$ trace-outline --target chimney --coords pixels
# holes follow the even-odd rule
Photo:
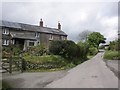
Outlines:
[[[43,22],[41,18],[39,25],[41,27],[43,27]]]
[[[61,29],[61,26],[59,21],[58,23],[58,29],[62,30]]]

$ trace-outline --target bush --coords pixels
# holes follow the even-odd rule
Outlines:
[[[89,50],[89,55],[96,55],[98,53],[98,49],[94,47],[90,47]]]
[[[80,53],[81,57],[80,57],[82,61],[82,62],[87,60],[87,56],[89,49],[89,44],[86,42],[79,42],[78,44],[80,48]]]
[[[120,53],[118,51],[114,51],[108,50],[110,51],[105,51],[104,58],[104,59],[113,60],[120,60]]]
[[[13,56],[11,55],[15,56],[19,56],[19,55],[21,51],[21,50],[18,46],[14,45],[12,45],[8,47],[3,47],[2,50],[2,57],[5,58],[10,57],[10,55]]]
[[[106,46],[103,45],[99,46],[99,49],[105,49],[105,47]]]
[[[28,50],[24,53],[30,55],[41,56],[47,53],[47,52],[46,48],[42,45],[37,45],[39,46],[35,46],[28,48]]]
[[[76,62],[74,60],[78,58],[80,58],[80,50],[79,46],[72,41],[64,40],[66,41],[52,41],[49,48],[50,53],[55,55],[59,55],[65,58],[67,58],[65,59],[69,62]]]
[[[120,49],[120,39],[118,39],[118,40],[110,42],[108,49],[109,50],[114,50],[119,51]]]

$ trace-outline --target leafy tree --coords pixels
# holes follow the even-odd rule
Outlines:
[[[87,55],[89,50],[89,44],[86,42],[78,42],[78,47],[79,45],[80,49],[81,60],[86,60],[87,59]]]
[[[79,40],[82,41],[86,41],[89,34],[93,32],[90,32],[92,31],[86,30],[80,33],[79,34]]]
[[[120,49],[120,39],[110,42],[108,49],[109,50],[114,50],[119,51]]]
[[[88,42],[90,46],[96,47],[98,49],[100,43],[101,43],[105,42],[106,38],[103,38],[105,37],[98,32],[95,32],[91,33],[89,36],[88,34],[87,41]]]

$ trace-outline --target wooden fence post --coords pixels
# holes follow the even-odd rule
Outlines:
[[[26,69],[26,63],[23,58],[23,52],[20,53],[21,65],[21,72],[23,73]]]
[[[11,75],[12,71],[12,57],[10,57],[9,62],[9,72]]]
[[[24,73],[22,72],[26,71],[26,63],[24,59],[22,57],[22,68],[21,72]]]

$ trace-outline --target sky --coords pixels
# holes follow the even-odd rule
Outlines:
[[[65,2],[58,0],[59,1],[52,0],[49,2],[42,2],[34,1],[36,0],[30,2],[30,0],[25,2],[25,0],[20,2],[18,2],[14,0],[12,2],[8,2],[7,0],[4,2],[2,2],[2,20],[5,20],[13,22],[17,22],[35,25],[39,25],[39,22],[41,18],[42,18],[44,26],[50,27],[57,28],[58,21],[61,23],[62,29],[68,36],[68,39],[77,42],[79,41],[79,36],[78,36],[82,31],[87,30],[92,31],[99,32],[108,40],[106,41],[111,41],[117,38],[118,34],[118,2],[103,2],[105,1],[99,2],[95,1],[88,2],[85,0],[87,2],[77,2],[76,0],[72,0]]]

